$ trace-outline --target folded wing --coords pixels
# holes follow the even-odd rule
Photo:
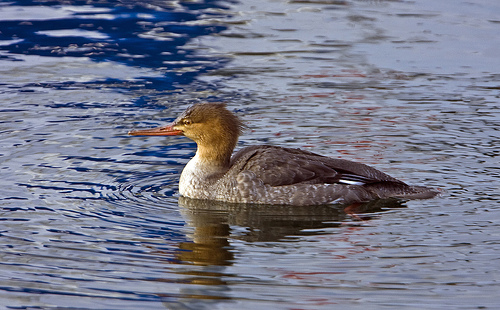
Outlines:
[[[234,168],[243,171],[251,171],[266,184],[272,186],[281,186],[297,184],[326,184],[367,185],[377,183],[392,183],[404,185],[404,183],[380,171],[366,165],[346,160],[331,158],[319,155],[299,149],[293,149],[269,146],[252,146],[240,150],[233,158]]]

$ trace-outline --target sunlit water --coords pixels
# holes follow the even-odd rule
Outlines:
[[[500,5],[495,1],[247,1],[243,2],[203,1],[149,1],[136,2],[18,1],[0,2],[0,130],[1,134],[0,305],[9,309],[480,309],[496,309],[500,303],[500,171],[499,167]],[[239,146],[262,143],[303,148],[326,155],[366,162],[409,183],[441,188],[445,194],[435,199],[403,203],[378,202],[361,206],[358,215],[347,214],[341,206],[303,207],[299,208],[198,203],[178,197],[177,179],[184,165],[194,153],[195,144],[181,137],[128,137],[126,131],[167,123],[192,102],[223,101],[249,125]]]

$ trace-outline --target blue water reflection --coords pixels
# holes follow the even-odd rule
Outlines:
[[[19,61],[23,58],[14,55],[34,55],[46,57],[85,57],[97,62],[106,62],[110,61],[136,67],[153,69],[157,72],[161,72],[161,76],[134,76],[133,81],[113,78],[105,78],[98,81],[91,81],[83,84],[108,84],[132,87],[136,84],[158,90],[170,90],[192,82],[197,75],[223,65],[226,60],[199,54],[192,50],[182,48],[187,42],[199,36],[217,33],[227,28],[222,25],[211,23],[197,23],[203,13],[204,18],[212,16],[222,17],[224,8],[220,1],[207,0],[203,2],[137,1],[100,1],[91,5],[78,1],[15,1],[2,5],[2,9],[14,13],[10,18],[0,20],[0,47],[0,51],[7,51],[10,55],[2,55],[3,60]],[[63,86],[75,85],[76,81],[66,81]],[[42,11],[46,18],[39,18]],[[205,12],[208,7],[211,11]]]

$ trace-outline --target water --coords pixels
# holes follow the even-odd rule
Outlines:
[[[499,6],[495,1],[430,1],[408,2],[382,1],[205,1],[167,2],[150,0],[141,2],[16,1],[0,2],[0,74],[1,190],[0,305],[8,309],[328,309],[495,309],[500,302],[499,149]],[[219,203],[197,204],[178,197],[177,177],[194,152],[195,145],[182,137],[128,137],[127,130],[165,124],[190,104],[203,101],[226,101],[250,127],[240,141],[240,146],[262,143],[299,147],[327,155],[362,161],[413,184],[439,187],[445,191],[441,198],[403,203],[380,202],[363,206],[358,215],[348,215],[340,205],[306,208],[241,206]]]

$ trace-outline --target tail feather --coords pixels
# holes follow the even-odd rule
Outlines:
[[[367,185],[367,189],[375,194],[380,198],[388,198],[411,199],[427,199],[435,197],[441,193],[439,190],[432,188],[421,186],[411,186],[404,184],[394,183],[390,184],[384,183],[378,183],[374,184]]]

